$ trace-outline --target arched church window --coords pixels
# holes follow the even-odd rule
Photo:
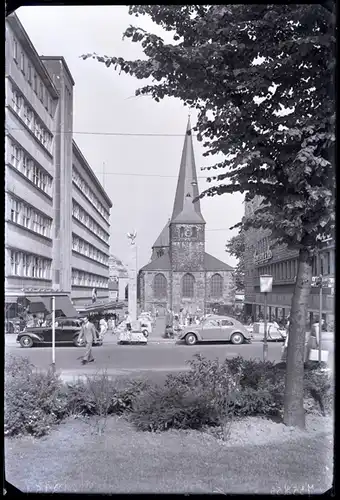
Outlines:
[[[154,279],[154,296],[157,298],[165,298],[167,295],[167,280],[165,276],[161,273],[157,273]]]
[[[160,257],[164,255],[164,251],[161,247],[161,249],[157,250],[157,257]]]
[[[196,238],[197,236],[197,229],[196,227],[192,227],[192,237]]]
[[[182,296],[190,298],[194,297],[194,286],[195,280],[193,276],[188,273],[183,276],[182,281]]]
[[[217,273],[213,275],[211,279],[211,296],[214,297],[221,297],[223,294],[223,279],[221,275]]]
[[[185,231],[184,227],[180,227],[180,236],[181,238],[184,237],[185,233]]]

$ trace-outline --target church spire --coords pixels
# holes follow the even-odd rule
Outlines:
[[[171,222],[174,223],[206,223],[201,213],[200,206],[200,201],[192,202],[199,195],[197,177],[194,154],[190,117],[189,115],[188,121],[183,149],[177,186]]]

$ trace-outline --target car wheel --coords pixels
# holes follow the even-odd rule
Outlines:
[[[231,342],[236,345],[239,345],[244,343],[244,337],[241,333],[237,332],[235,332],[231,337]]]
[[[27,335],[25,335],[20,338],[20,343],[21,347],[26,348],[31,348],[34,344],[32,338]]]
[[[83,347],[85,345],[84,341],[78,339],[80,338],[76,337],[73,342],[74,344],[74,346],[79,347]]]
[[[142,331],[143,334],[145,338],[148,338],[149,335],[148,330],[147,331],[146,329]]]
[[[186,344],[189,345],[195,345],[197,341],[197,336],[192,333],[190,333],[186,335],[185,340]]]

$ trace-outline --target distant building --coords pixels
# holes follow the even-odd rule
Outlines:
[[[128,296],[128,282],[129,280],[127,267],[123,263],[120,259],[113,255],[110,255],[109,262],[109,269],[110,281],[116,281],[118,284],[118,300],[123,301],[127,300]]]
[[[97,300],[107,300],[109,296],[109,262],[110,210],[112,203],[75,142],[73,140],[72,175],[72,258],[71,262],[72,272],[72,300],[79,305],[90,301],[91,290],[96,287],[97,293]]]
[[[273,276],[273,290],[268,295],[269,319],[283,319],[289,317],[292,297],[296,281],[298,261],[298,250],[291,250],[285,245],[273,246],[270,230],[249,229],[245,235],[245,313],[255,319],[264,313],[264,298],[260,291],[260,275],[268,274]],[[322,306],[322,316],[328,324],[334,323],[334,280],[335,258],[335,245],[333,240],[324,241],[322,247],[313,261],[313,274],[314,278],[322,274],[329,282],[329,286],[323,289]],[[319,289],[312,287],[308,307],[308,323],[312,324],[319,315]],[[255,197],[253,201],[245,204],[245,215],[250,216],[257,210],[262,201],[260,197]]]
[[[112,203],[91,170],[72,138],[73,126],[73,79],[63,57],[39,57],[17,16],[13,14],[6,18],[5,71],[6,102],[5,109],[5,291],[22,293],[22,289],[39,290],[57,289],[65,291],[75,304],[91,301],[92,288],[97,287],[98,298],[108,298],[109,213]],[[72,167],[73,162],[79,174],[86,181],[84,189],[77,187],[76,174]],[[17,301],[12,293],[6,302],[15,314]],[[84,272],[76,279],[73,269]],[[81,208],[80,214],[77,220],[76,206]],[[79,237],[77,247],[73,234]]]
[[[109,300],[117,300],[118,302],[118,280],[111,280],[110,278],[108,286],[109,290]]]
[[[234,291],[232,273],[233,269],[228,265],[205,252],[205,221],[201,212],[200,201],[192,202],[199,195],[190,120],[186,132],[172,216],[167,223],[152,247],[151,261],[139,271],[139,284],[141,303],[141,308],[145,310],[159,309],[159,311],[169,307],[175,311],[179,312],[181,308],[193,313],[199,310],[203,312],[209,310],[217,304],[234,304]]]

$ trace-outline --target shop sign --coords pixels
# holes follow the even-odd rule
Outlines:
[[[254,263],[255,264],[257,265],[260,264],[267,262],[272,259],[272,251],[269,249],[264,252],[259,253],[255,252],[253,257]]]

